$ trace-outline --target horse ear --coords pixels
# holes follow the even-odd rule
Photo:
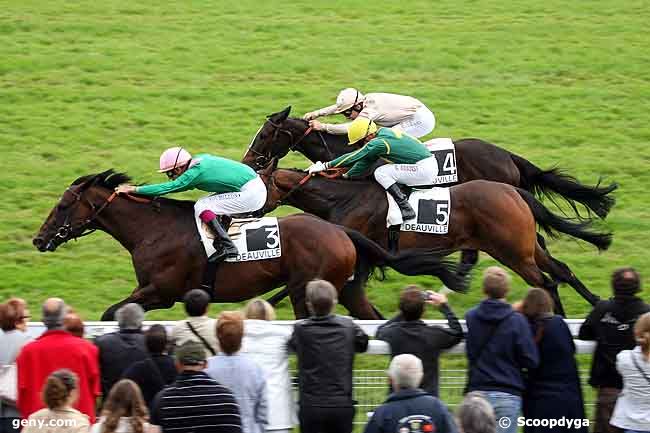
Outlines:
[[[288,117],[290,113],[292,108],[291,106],[287,106],[284,110],[280,111],[281,112],[274,113],[268,116],[268,119],[274,122],[279,123],[285,121]]]
[[[282,120],[286,120],[291,112],[292,106],[287,106],[281,113],[281,118]]]

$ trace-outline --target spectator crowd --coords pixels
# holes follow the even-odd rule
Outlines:
[[[370,337],[351,319],[333,313],[337,303],[337,290],[328,281],[316,280],[307,284],[305,296],[310,317],[296,322],[292,329],[274,324],[274,309],[262,299],[251,300],[242,311],[222,311],[216,319],[208,317],[209,295],[201,290],[192,290],[183,298],[187,316],[169,331],[159,324],[143,328],[144,312],[138,304],[125,304],[115,312],[119,330],[88,340],[84,338],[84,321],[60,298],[49,298],[43,303],[40,317],[47,331],[33,340],[26,330],[31,314],[25,301],[13,297],[0,306],[0,433],[26,432],[73,433],[199,433],[204,432],[289,433],[298,425],[303,433],[351,433],[356,410],[353,395],[353,367],[355,354],[367,351]],[[524,419],[523,432],[589,432],[650,432],[650,306],[639,297],[641,278],[633,268],[617,269],[612,276],[613,297],[597,303],[582,324],[577,338],[596,342],[588,383],[595,389],[596,401],[592,423],[587,422],[573,335],[563,318],[554,314],[554,301],[544,289],[530,288],[523,300],[509,304],[510,277],[503,268],[491,267],[484,272],[482,286],[485,299],[465,314],[467,330],[462,328],[445,295],[408,285],[399,295],[399,313],[379,327],[374,337],[390,345],[391,360],[387,370],[386,401],[369,413],[365,433],[435,432],[440,433],[508,433],[520,431]],[[452,413],[439,396],[439,356],[445,351],[465,340],[467,373],[464,399]],[[427,325],[422,319],[427,307],[439,310],[449,326]],[[288,356],[296,355],[298,394],[294,397]]]

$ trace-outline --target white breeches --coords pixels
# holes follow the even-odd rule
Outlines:
[[[398,129],[414,137],[419,138],[429,134],[435,127],[435,115],[424,105],[416,111],[412,116],[394,126],[393,129]]]
[[[374,171],[374,176],[378,183],[385,189],[396,183],[412,186],[424,185],[428,185],[432,184],[433,180],[438,173],[438,165],[435,156],[421,160],[414,164],[388,164],[381,166]]]
[[[266,186],[260,177],[258,176],[242,186],[240,192],[213,194],[199,199],[194,205],[195,215],[198,217],[204,210],[210,210],[218,215],[227,215],[252,212],[256,211],[262,208],[266,202],[267,192]]]

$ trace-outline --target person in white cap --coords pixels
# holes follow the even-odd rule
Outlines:
[[[351,121],[359,117],[366,117],[382,127],[391,127],[402,131],[417,138],[423,137],[431,132],[435,126],[435,116],[421,101],[409,96],[386,93],[370,93],[365,95],[355,88],[345,88],[339,94],[335,104],[318,110],[306,113],[302,119],[310,121],[310,125],[316,130],[321,130],[333,134],[347,134],[350,123],[335,124],[323,123],[315,119],[324,116],[336,114],[342,114]]]

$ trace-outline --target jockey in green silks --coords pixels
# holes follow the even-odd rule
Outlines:
[[[265,184],[253,169],[239,162],[207,154],[200,154],[194,157],[186,150],[180,147],[174,147],[164,151],[160,158],[160,173],[165,173],[170,181],[157,184],[138,186],[124,184],[116,188],[117,193],[134,193],[147,196],[157,196],[194,189],[213,193],[196,201],[194,207],[196,216],[207,225],[215,234],[214,246],[216,251],[208,260],[214,262],[226,258],[237,257],[238,251],[217,219],[217,215],[227,215],[254,212],[262,208],[266,202],[267,192]]]
[[[348,131],[349,145],[361,141],[365,144],[358,150],[343,155],[326,163],[318,162],[309,167],[309,173],[314,173],[336,167],[351,167],[345,176],[352,177],[361,174],[380,158],[391,163],[378,167],[374,172],[374,176],[377,181],[396,201],[401,211],[404,221],[413,219],[416,215],[409,203],[407,197],[398,187],[397,183],[413,186],[431,184],[438,173],[438,165],[436,159],[424,145],[417,139],[401,131],[388,128],[378,128],[374,122],[366,118],[358,117],[351,124]]]

